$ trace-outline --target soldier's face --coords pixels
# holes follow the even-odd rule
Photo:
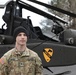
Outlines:
[[[16,43],[20,45],[25,45],[27,41],[27,37],[25,33],[23,32],[22,32],[18,34],[16,38]]]

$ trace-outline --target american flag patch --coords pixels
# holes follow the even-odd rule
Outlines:
[[[3,64],[4,64],[4,59],[2,58],[0,58],[0,63]]]

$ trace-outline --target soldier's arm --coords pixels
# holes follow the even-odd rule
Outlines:
[[[43,69],[42,62],[39,56],[37,56],[36,59],[36,73],[35,71],[36,75],[43,75]]]
[[[6,64],[7,66],[6,56],[5,58],[4,56],[0,58],[0,75],[7,75],[6,69],[7,71],[7,67]]]

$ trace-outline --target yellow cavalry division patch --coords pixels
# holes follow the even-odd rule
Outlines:
[[[51,58],[53,54],[53,49],[51,48],[44,48],[43,53],[44,59],[45,57],[46,62],[50,62],[51,60]]]

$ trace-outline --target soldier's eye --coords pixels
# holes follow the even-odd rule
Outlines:
[[[26,36],[26,34],[23,34],[23,36]]]
[[[21,34],[18,34],[18,36],[21,36]]]

